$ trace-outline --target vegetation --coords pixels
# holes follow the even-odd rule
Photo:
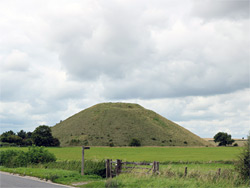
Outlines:
[[[188,163],[195,163],[199,164],[204,162],[207,163],[214,163],[212,162],[221,163],[228,163],[232,164],[234,160],[236,160],[241,151],[241,149],[237,147],[195,147],[191,148],[185,147],[91,147],[90,149],[85,151],[85,160],[97,160],[99,161],[107,159],[114,159],[112,160],[120,159],[124,161],[137,161],[135,162],[144,161],[158,161],[165,164],[175,164],[181,162],[185,164]],[[81,147],[60,147],[62,148],[54,147],[48,147],[47,150],[55,155],[58,161],[73,160],[81,161]],[[27,151],[29,148],[17,147],[11,148],[15,150]],[[10,149],[8,147],[6,148],[0,148],[0,152]]]
[[[37,127],[32,134],[32,138],[34,142],[35,145],[40,146],[59,146],[60,144],[59,140],[58,139],[53,137],[51,132],[51,128],[45,125],[40,125],[42,126]]]
[[[17,133],[15,133],[11,130],[9,131],[7,131],[3,133],[0,137],[0,139],[2,143],[1,145],[5,145],[6,143],[11,145],[27,146],[31,146],[32,144],[31,134],[33,134],[30,132],[26,133],[26,132],[22,130],[16,134]]]
[[[31,132],[26,132],[22,130],[20,132],[14,133],[12,130],[4,132],[0,137],[1,142],[0,145],[1,146],[30,146],[33,144],[35,144],[37,146],[60,146],[60,143],[58,139],[53,137],[51,133],[51,129],[50,127],[45,125],[40,125],[42,126],[37,127],[33,133]]]
[[[130,144],[131,138],[136,138],[140,141],[142,146],[205,146],[210,144],[196,135],[171,121],[150,110],[148,110],[137,104],[123,103],[101,103],[103,104],[98,104],[82,111],[63,121],[52,127],[52,135],[59,139],[62,146],[78,146],[82,145],[99,146],[127,146]]]
[[[130,141],[129,146],[141,146],[141,144],[140,140],[139,140],[135,138],[134,138]]]
[[[239,156],[239,159],[237,163],[236,164],[236,169],[239,173],[243,179],[249,180],[249,184],[250,182],[250,131],[248,137],[246,144],[245,142],[245,147],[244,147],[242,152]]]
[[[237,174],[235,174],[233,170],[224,169],[219,177],[215,170],[211,172],[192,171],[187,174],[187,176],[184,176],[184,173],[174,171],[170,169],[160,170],[160,175],[156,176],[151,175],[135,174],[122,174],[115,178],[107,180],[105,184],[106,187],[138,187],[136,188],[153,187],[161,188],[170,187],[174,187],[178,188],[179,187],[215,187],[213,188],[222,187],[228,188],[241,187],[247,187],[247,183],[239,179]]]
[[[26,152],[18,150],[11,150],[1,151],[0,156],[0,165],[8,167],[16,167],[27,166],[28,164],[32,164],[45,163],[57,161],[55,155],[49,152],[43,147],[38,147],[32,146],[34,147],[29,147],[28,151]]]
[[[214,137],[214,142],[219,142],[219,146],[223,146],[232,145],[232,144],[234,141],[231,137],[231,135],[223,132],[218,132]]]

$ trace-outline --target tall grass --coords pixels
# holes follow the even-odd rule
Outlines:
[[[232,170],[224,169],[219,176],[216,171],[211,171],[205,173],[201,171],[195,170],[188,172],[187,176],[182,172],[174,171],[170,169],[166,169],[162,171],[161,170],[159,175],[155,176],[156,175],[133,174],[122,174],[116,178],[110,179],[106,182],[106,187],[138,187],[136,188],[145,187],[155,187],[159,188],[164,187],[207,187],[247,187],[247,181],[240,179],[238,174]]]
[[[79,161],[59,161],[55,162],[50,162],[45,164],[29,165],[29,167],[37,168],[54,169],[60,169],[64,170],[77,171],[79,174],[81,171],[81,162]],[[103,177],[105,177],[106,176],[105,161],[96,161],[86,160],[84,164],[84,173],[87,175],[97,175]]]

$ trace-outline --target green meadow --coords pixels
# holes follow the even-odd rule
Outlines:
[[[88,150],[85,150],[85,159],[87,160],[120,159],[124,161],[137,161],[135,162],[144,161],[175,162],[183,161],[181,162],[193,162],[197,161],[201,162],[218,161],[231,161],[235,160],[241,151],[241,147],[92,147]],[[81,160],[81,147],[61,147],[56,148],[47,148],[50,152],[54,153],[59,161],[64,160]],[[9,148],[0,148],[0,152],[9,149],[22,150],[26,152],[27,148],[17,147],[13,147]]]

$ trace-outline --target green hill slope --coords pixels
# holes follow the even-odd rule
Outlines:
[[[137,104],[123,103],[102,103],[91,107],[80,112],[52,127],[52,134],[60,140],[62,146],[84,145],[97,146],[107,146],[111,145],[118,146],[128,146],[128,145],[132,138],[138,138],[143,146],[201,146],[210,145],[209,143],[184,128],[165,118],[150,110],[144,108]]]

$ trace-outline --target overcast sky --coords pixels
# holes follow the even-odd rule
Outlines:
[[[250,0],[69,0],[0,0],[0,84],[1,88],[0,109],[1,133],[8,130],[18,131],[22,129],[26,131],[32,131],[38,126],[44,124],[51,126],[86,108],[101,102],[130,102],[137,103],[148,109],[152,110],[186,128],[201,137],[212,137],[219,131],[230,133],[234,138],[246,137],[250,129],[250,24],[249,20]]]

